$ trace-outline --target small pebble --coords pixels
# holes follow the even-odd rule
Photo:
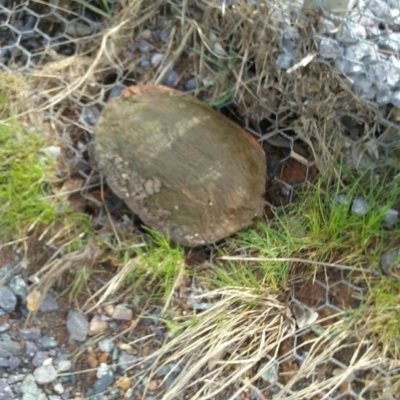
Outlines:
[[[11,289],[5,286],[1,286],[3,287],[0,287],[0,308],[4,310],[7,313],[13,312],[15,309],[17,303],[17,299],[15,295]]]
[[[55,391],[59,394],[65,393],[64,392],[65,390],[62,384],[63,383],[58,382],[53,385],[54,392]]]
[[[25,354],[29,357],[31,358],[34,357],[38,350],[38,346],[33,342],[29,341],[25,341]]]
[[[4,379],[0,379],[0,400],[12,400],[14,399],[14,395],[12,390],[10,386],[8,385],[6,380]]]
[[[32,360],[32,364],[36,367],[43,365],[44,361],[47,360],[49,355],[47,351],[38,351],[35,355]]]
[[[59,360],[56,364],[57,370],[60,372],[66,372],[70,370],[71,370],[72,366],[72,362],[69,360]]]
[[[107,315],[111,317],[113,315],[115,308],[113,305],[109,304],[104,307],[104,311]]]
[[[54,367],[53,365],[44,365],[35,369],[33,373],[36,383],[40,384],[44,384],[53,382],[57,377],[57,372]]]
[[[39,390],[34,378],[33,374],[28,374],[23,380],[23,381],[20,387],[21,392],[25,395],[39,396]]]
[[[85,124],[92,126],[96,125],[97,121],[100,116],[101,112],[96,106],[91,106],[83,109],[80,117],[79,120],[80,123]]]
[[[141,53],[145,53],[145,54],[149,52],[151,48],[151,45],[148,41],[144,39],[140,39],[139,42],[138,47]]]
[[[192,79],[188,79],[185,84],[185,89],[188,91],[192,91],[196,90],[197,86],[196,79],[194,78],[190,78]]]
[[[102,352],[107,353],[111,353],[115,346],[112,340],[110,339],[101,339],[98,344],[99,347]]]
[[[86,340],[88,332],[89,327],[89,323],[84,315],[74,310],[70,310],[67,317],[67,327],[70,334],[70,339],[82,342]]]
[[[133,311],[127,307],[123,305],[117,305],[112,316],[113,319],[118,320],[124,320],[128,321],[132,320],[133,316]]]
[[[52,349],[57,347],[58,345],[58,344],[57,340],[53,337],[46,335],[47,336],[43,336],[40,340],[41,347],[44,349]]]
[[[97,367],[96,376],[99,379],[104,375],[110,372],[110,366],[105,363],[99,363],[101,364]]]
[[[141,38],[145,40],[151,40],[152,38],[152,31],[150,29],[146,29],[141,32],[140,37]]]
[[[278,376],[279,368],[277,363],[275,362],[270,366],[262,373],[261,377],[264,381],[269,383],[272,384],[277,382],[278,380]],[[260,370],[264,367],[262,366],[261,365]]]
[[[165,56],[161,53],[156,53],[152,55],[151,60],[151,65],[154,67],[158,66],[162,61],[164,57]]]
[[[90,336],[92,336],[101,333],[107,330],[109,326],[108,322],[101,319],[101,316],[97,315],[95,315],[91,320],[89,326],[88,333],[86,333]]]
[[[28,341],[34,341],[39,340],[42,336],[41,330],[39,328],[33,327],[34,328],[29,328],[21,329],[19,332],[19,336],[21,340]]]
[[[118,84],[114,86],[109,93],[107,99],[107,101],[111,100],[112,98],[116,98],[121,96],[122,91],[126,88],[126,86],[121,84]]]
[[[25,298],[28,294],[28,286],[26,282],[21,276],[17,275],[12,278],[9,283],[8,286],[18,298]]]
[[[21,345],[20,347],[19,343],[14,341],[10,339],[5,339],[7,340],[0,340],[0,357],[5,357],[18,356],[22,354]]]
[[[47,293],[45,297],[40,306],[40,311],[43,312],[50,312],[57,311],[59,308],[58,302],[57,301],[52,293]]]
[[[0,368],[8,368],[9,366],[9,357],[0,357]],[[1,396],[0,398],[1,400]]]
[[[17,357],[13,356],[12,356],[8,358],[9,366],[9,370],[12,371],[16,370],[22,363],[21,359]]]
[[[150,68],[151,67],[151,63],[146,57],[142,57],[141,62],[140,60],[140,65],[142,68],[146,70]]]
[[[179,76],[177,72],[173,70],[169,70],[164,76],[161,81],[161,84],[165,86],[173,88],[174,87],[175,87],[178,82]]]
[[[169,28],[161,32],[160,36],[160,40],[164,43],[168,43],[170,39],[171,33],[171,28]]]
[[[396,274],[400,274],[400,248],[397,248],[387,251],[381,255],[380,264],[383,272],[387,275],[391,275],[391,271],[393,270]]]
[[[48,146],[43,150],[46,155],[56,160],[57,159],[60,157],[61,153],[61,147],[57,146]]]
[[[123,351],[118,359],[118,365],[120,369],[124,372],[128,369],[132,367],[136,362],[137,361],[137,357],[129,354]]]
[[[398,211],[393,209],[389,209],[386,214],[384,218],[384,223],[386,227],[391,228],[398,222],[399,217],[399,213]]]
[[[356,215],[361,217],[367,214],[369,210],[369,206],[366,200],[362,198],[359,197],[354,199],[351,207],[351,212]]]

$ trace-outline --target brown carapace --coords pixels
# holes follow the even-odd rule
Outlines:
[[[252,136],[226,117],[191,95],[158,85],[143,85],[126,88],[122,96],[111,100],[105,107],[95,128],[94,155],[99,171],[106,179],[109,186],[145,224],[162,232],[175,242],[190,247],[216,242],[252,224],[254,218],[263,214],[266,177],[266,164],[264,150]]]

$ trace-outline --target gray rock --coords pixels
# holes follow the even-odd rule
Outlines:
[[[369,63],[366,67],[366,71],[367,79],[379,87],[384,87],[384,85],[394,86],[398,84],[400,80],[400,65],[399,60],[391,58],[391,62],[379,62]]]
[[[62,400],[64,399],[60,396],[56,395],[49,395],[48,398],[48,400]]]
[[[400,90],[395,90],[397,91],[393,92],[391,98],[390,96],[390,101],[394,106],[399,107],[400,107]]]
[[[8,368],[9,366],[9,358],[7,357],[0,357],[0,368]]]
[[[196,80],[195,78],[191,78],[187,80],[185,84],[185,89],[188,91],[192,91],[196,90],[197,86]]]
[[[121,96],[122,91],[126,88],[126,86],[121,84],[116,84],[111,90],[108,96],[107,101],[111,100],[112,98],[116,98]]]
[[[335,63],[335,67],[341,72],[347,74],[359,74],[364,72],[365,68],[363,64],[359,62],[352,61],[340,57],[336,59]]]
[[[295,59],[295,54],[294,54],[291,52],[283,52],[277,57],[276,64],[279,68],[285,69],[285,70],[290,68],[292,65]]]
[[[3,265],[0,269],[0,280],[4,279],[5,278],[10,276],[11,275],[14,268],[16,264],[14,263],[10,263]]]
[[[367,0],[366,5],[367,9],[374,15],[379,18],[385,20],[391,18],[391,13],[390,8],[386,1],[382,0]]]
[[[4,357],[19,356],[23,353],[22,352],[20,345],[16,342],[10,339],[8,340],[1,340],[0,338],[0,357]]]
[[[101,339],[98,344],[101,351],[105,353],[111,353],[115,346],[112,340],[110,339],[104,338],[106,339]]]
[[[154,68],[155,67],[159,65],[160,65],[164,58],[164,54],[160,53],[156,53],[152,55],[151,60],[151,64]]]
[[[21,340],[28,341],[36,341],[40,339],[42,335],[40,329],[36,327],[31,327],[33,328],[29,328],[21,329],[19,332],[19,336]]]
[[[378,48],[375,44],[366,42],[362,42],[348,46],[345,50],[345,56],[350,60],[355,60],[360,61],[365,59],[369,59],[374,60],[378,58],[377,53],[378,55]]]
[[[17,275],[12,278],[9,283],[8,286],[13,292],[17,297],[24,298],[27,296],[28,292],[28,286],[25,280],[19,275]]]
[[[100,363],[100,364],[97,369],[96,373],[96,377],[99,379],[104,375],[110,372],[110,368],[111,368],[108,364],[104,363]]]
[[[8,358],[9,366],[9,370],[12,371],[16,370],[22,363],[21,359],[18,357],[12,356]]]
[[[70,310],[67,317],[67,327],[70,334],[70,338],[73,340],[80,341],[82,342],[86,340],[89,327],[89,323],[86,316],[74,310]]]
[[[378,92],[378,90],[374,84],[370,80],[362,78],[357,77],[354,82],[353,88],[358,97],[365,100],[374,100]]]
[[[351,15],[350,13],[349,19],[352,23],[360,25],[364,27],[372,27],[376,26],[377,22],[376,23],[376,18],[370,10],[362,10],[362,13],[358,10],[354,11]]]
[[[330,59],[334,59],[342,55],[344,51],[337,41],[327,38],[321,38],[321,39],[319,43],[319,55],[323,58]]]
[[[23,381],[20,387],[22,393],[25,395],[25,394],[34,396],[38,396],[39,394],[39,390],[34,378],[33,374],[28,374]]]
[[[61,372],[66,372],[70,370],[71,370],[72,366],[72,362],[69,360],[61,359],[63,360],[58,360],[55,364],[58,371]]]
[[[125,372],[126,370],[130,368],[136,363],[137,359],[137,357],[133,355],[131,355],[123,351],[118,359],[118,365],[121,370]]]
[[[104,391],[105,390],[114,383],[115,379],[114,374],[110,371],[108,371],[108,372],[103,375],[102,375],[100,379],[96,381],[93,387],[95,393],[98,394]]]
[[[85,125],[87,124],[88,125],[92,126],[96,125],[97,121],[100,116],[101,112],[96,106],[88,106],[90,107],[85,107],[82,111],[80,118],[79,117],[79,122]]]
[[[53,365],[49,364],[51,365],[43,365],[39,367],[38,367],[34,370],[33,374],[35,381],[39,384],[44,384],[53,382],[57,377],[57,372]]]
[[[40,340],[40,344],[42,348],[47,350],[55,348],[59,345],[58,344],[57,340],[53,337],[46,335],[47,336],[43,336]]]
[[[168,43],[170,39],[171,31],[170,27],[169,29],[167,29],[161,32],[160,36],[160,40],[164,43]]]
[[[366,39],[367,35],[365,27],[356,22],[346,21],[341,27],[341,28],[336,35],[336,38],[339,42],[347,44],[357,43],[361,40]]]
[[[361,217],[367,214],[370,208],[370,207],[367,202],[364,198],[358,197],[353,200],[351,208],[351,212],[356,215]]]
[[[178,74],[176,71],[171,69],[165,74],[161,81],[161,84],[165,86],[172,87],[170,88],[175,87],[178,82],[179,75]]]
[[[63,383],[58,382],[54,384],[53,383],[53,387],[54,391],[60,394],[64,393],[65,390],[63,385],[61,384]]]
[[[26,341],[25,344],[25,353],[28,357],[32,358],[36,354],[38,350],[38,346],[33,342],[30,341]]]
[[[17,299],[15,295],[11,289],[5,286],[1,286],[3,287],[0,287],[0,308],[2,308],[5,312],[9,313],[14,311],[17,303]]]
[[[400,51],[400,32],[390,32],[386,34],[381,34],[378,38],[378,43],[380,48],[391,51],[398,52]]]
[[[384,219],[384,225],[389,228],[392,228],[398,221],[399,217],[399,213],[398,211],[393,209],[389,209],[386,213]]]
[[[51,312],[56,311],[60,308],[59,307],[58,303],[55,297],[52,293],[47,293],[47,294],[42,302],[40,306],[40,311],[43,312]]]
[[[36,367],[37,367],[41,366],[46,359],[48,359],[49,355],[47,351],[38,351],[35,355],[32,360],[32,364]]]
[[[400,274],[400,247],[398,248],[392,249],[383,253],[380,260],[380,264],[383,272],[388,275],[391,275],[391,270],[394,270],[395,273]]]
[[[277,363],[275,362],[264,371],[261,375],[261,377],[264,381],[272,384],[277,382],[278,380],[278,376],[279,368]],[[260,369],[260,370],[265,367],[263,366],[261,366]]]
[[[140,66],[144,69],[146,70],[150,68],[151,66],[151,62],[146,57],[142,57],[140,62]]]
[[[150,50],[152,46],[148,41],[144,39],[140,39],[139,42],[138,47],[141,53],[148,53]]]
[[[0,379],[0,400],[12,400],[14,399],[14,395],[11,388],[7,383],[5,379]]]
[[[335,202],[338,204],[342,204],[348,206],[350,203],[349,199],[347,198],[347,194],[343,193],[339,193],[335,198]]]

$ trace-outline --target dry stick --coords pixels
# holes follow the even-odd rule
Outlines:
[[[240,261],[263,262],[285,262],[302,263],[320,266],[338,268],[347,270],[354,271],[364,272],[364,270],[360,268],[353,267],[345,265],[325,262],[319,261],[309,260],[300,258],[290,257],[279,258],[257,257],[230,256],[223,256],[218,259],[229,261]]]

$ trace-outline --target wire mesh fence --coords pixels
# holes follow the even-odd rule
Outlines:
[[[124,87],[150,80],[186,91],[205,91],[216,107],[241,123],[260,140],[269,154],[269,170],[273,179],[269,202],[275,204],[292,200],[294,189],[315,176],[319,167],[337,152],[341,152],[353,167],[378,173],[387,167],[398,169],[400,154],[400,4],[399,0],[315,1],[231,0],[168,1],[138,2],[128,21],[122,12],[129,2],[108,1],[112,19],[98,12],[102,2],[88,1],[89,7],[78,1],[0,0],[0,68],[8,73],[24,75],[32,85],[28,95],[42,111],[45,120],[68,145],[70,159],[84,178],[89,179],[91,168],[87,154],[93,128],[105,103],[119,94]],[[287,343],[287,351],[270,359],[262,373],[263,393],[269,393],[271,398],[300,398],[307,387],[316,385],[315,398],[334,399],[400,399],[393,387],[400,374],[400,367],[389,365],[386,360],[376,360],[376,365],[365,368],[361,351],[358,358],[348,357],[359,348],[355,338],[339,340],[336,352],[318,359],[323,352],[325,324],[297,331]],[[311,286],[294,287],[291,296],[295,318],[309,320],[321,315],[328,320],[338,313],[344,315],[356,299],[362,298],[367,288],[355,283],[342,271],[336,276],[319,276]],[[340,385],[330,386],[329,381],[334,375],[341,376]],[[303,365],[311,365],[308,375],[298,375]],[[340,143],[331,147],[332,137]],[[255,391],[250,398],[261,398]],[[310,353],[317,360],[310,363]],[[204,44],[196,47],[196,40]]]

